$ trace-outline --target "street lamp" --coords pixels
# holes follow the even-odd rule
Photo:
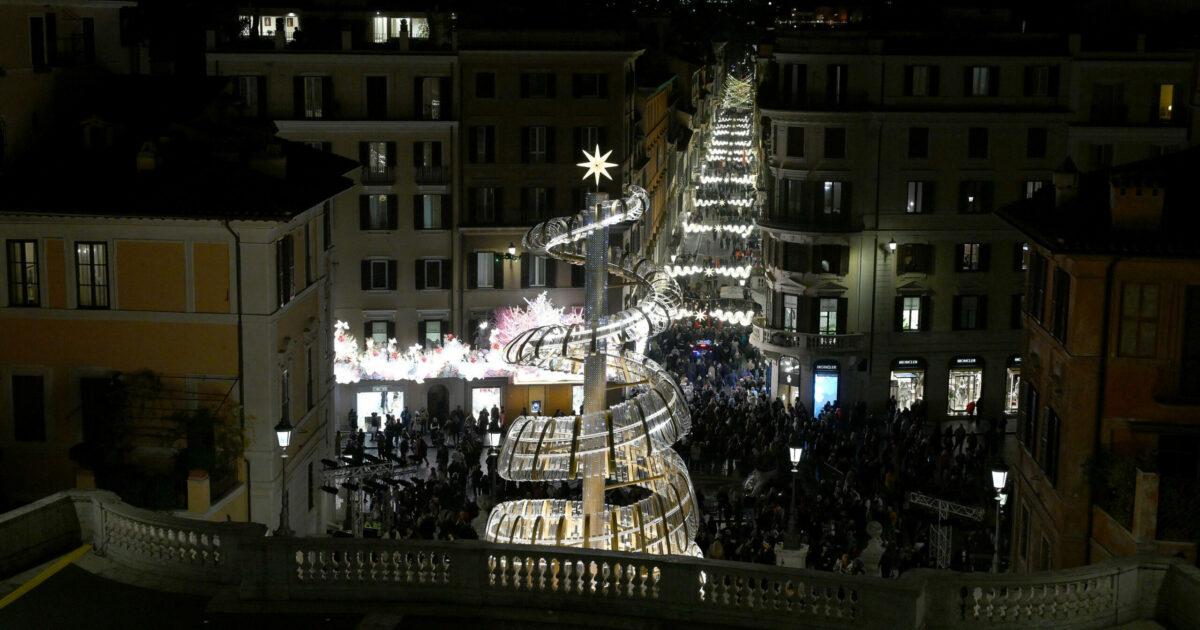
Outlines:
[[[789,508],[790,516],[789,514],[788,536],[793,539],[795,534],[796,516],[796,492],[798,484],[798,466],[802,458],[804,450],[803,444],[797,443],[793,443],[789,448],[789,457],[792,464],[793,481],[792,485],[791,502]]]
[[[993,573],[998,573],[1000,569],[999,551],[1000,545],[1000,516],[1001,510],[1006,501],[1007,496],[1003,491],[1006,484],[1008,473],[1007,469],[1001,463],[991,469],[991,473],[993,486],[997,493],[996,521],[994,550],[993,561]]]
[[[496,499],[496,470],[498,466],[498,448],[500,444],[502,436],[501,429],[497,423],[494,422],[489,425],[485,438],[489,453],[489,469],[491,485],[491,497],[494,503]]]
[[[274,534],[280,537],[291,537],[294,533],[288,525],[288,496],[286,482],[286,461],[281,461],[281,485],[282,495],[279,525]],[[282,451],[281,459],[286,460],[287,456],[287,449],[290,444],[291,435],[293,427],[285,416],[274,428],[279,445]]]
[[[501,257],[505,260],[510,261],[516,260],[520,257],[517,256],[517,250],[514,242],[510,242],[505,254]]]

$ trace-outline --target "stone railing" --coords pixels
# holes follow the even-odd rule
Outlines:
[[[501,545],[477,542],[267,537],[262,525],[198,522],[132,508],[103,491],[69,491],[0,517],[0,529],[13,552],[24,542],[53,555],[65,544],[90,543],[98,554],[124,571],[162,579],[160,588],[214,594],[224,588],[223,606],[259,607],[273,601],[302,603],[305,610],[339,611],[394,606],[460,607],[479,617],[524,615],[545,621],[545,614],[583,614],[598,618],[636,617],[640,622],[687,623],[715,627],[862,629],[879,628],[946,630],[976,628],[1084,630],[1153,619],[1173,627],[1200,627],[1200,571],[1180,561],[1156,556],[1127,556],[1076,569],[1017,575],[969,574],[927,570],[911,571],[898,580],[846,576],[806,570],[679,557],[652,556],[591,550]],[[40,530],[27,526],[39,517],[47,524]],[[119,580],[122,570],[105,574]]]
[[[784,354],[795,355],[799,349],[814,355],[859,352],[863,350],[865,334],[843,334],[827,335],[795,332],[767,327],[763,318],[757,318],[753,325],[751,340],[754,345],[762,350]]]

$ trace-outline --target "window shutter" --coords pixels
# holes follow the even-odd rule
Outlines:
[[[425,261],[419,259],[415,261],[415,286],[417,290],[421,290],[425,289]]]
[[[439,80],[439,95],[441,111],[441,116],[443,120],[452,120],[451,112],[452,110],[452,93],[450,77],[441,77]]]
[[[493,253],[493,286],[497,289],[504,289],[504,260],[499,256]]]
[[[522,187],[520,190],[521,199],[520,203],[523,216],[530,217],[532,216],[531,207],[531,193],[530,189],[526,187]]]
[[[958,295],[953,296],[952,315],[952,330],[962,330],[961,322],[962,318],[962,296]]]
[[[1031,66],[1027,66],[1024,70],[1024,80],[1023,95],[1028,97],[1033,95],[1035,87],[1035,67]]]
[[[813,333],[819,332],[820,316],[820,303],[821,299],[818,297],[806,298],[809,302],[807,311],[809,315],[808,321],[806,326],[800,329],[800,332]]]
[[[929,214],[935,212],[936,184],[932,181],[923,182],[921,214]]]
[[[839,246],[840,253],[839,262],[839,268],[838,275],[846,275],[849,271],[850,249],[848,246]]]
[[[361,270],[361,290],[369,290],[371,285],[370,280],[370,261],[365,260],[360,262]]]
[[[977,315],[977,322],[976,329],[981,330],[985,330],[987,327],[988,303],[988,297],[985,295],[979,295],[977,299],[978,310]]]
[[[469,289],[474,289],[478,288],[478,252],[471,252],[468,256],[467,285]]]
[[[363,328],[363,333],[362,342],[365,348],[366,340],[372,337],[372,321],[364,321]]]
[[[397,290],[397,260],[390,260],[387,262],[388,276],[388,290]]]
[[[988,74],[989,81],[988,90],[988,96],[999,96],[999,76],[1000,68],[997,66],[990,66]]]
[[[1059,66],[1051,66],[1049,70],[1048,91],[1048,95],[1052,97],[1058,97]]]
[[[903,296],[898,296],[894,298],[894,331],[901,331],[903,322]]]
[[[478,191],[474,188],[469,188],[467,191],[467,209],[470,224],[479,222],[479,214],[477,204]]]
[[[845,221],[849,223],[849,215],[851,211],[851,196],[853,187],[851,182],[842,182],[841,207],[841,211]]]
[[[837,334],[846,334],[847,330],[848,310],[848,298],[837,298],[837,315],[836,330]]]
[[[366,142],[359,142],[359,160],[360,166],[365,168],[369,162],[369,144]]]
[[[604,73],[599,73],[597,77],[599,89],[599,94],[600,98],[606,98],[608,95],[608,75]]]
[[[546,145],[546,163],[553,163],[556,161],[555,140],[555,132],[556,128],[552,126],[546,126],[545,131],[546,137],[545,141]]]
[[[388,230],[394,230],[398,229],[398,195],[386,195],[387,205],[387,210]]]
[[[921,296],[920,301],[920,328],[922,331],[926,331],[930,329],[931,322],[933,314],[931,307],[931,301],[929,296]]]
[[[905,66],[904,83],[904,95],[909,96],[913,95],[913,84],[914,66]]]
[[[417,344],[424,348],[426,342],[427,322],[423,320],[418,322],[418,335]]]
[[[442,157],[442,144],[439,140],[433,143],[431,154],[432,152],[432,166],[443,166]]]
[[[973,95],[973,74],[974,66],[968,66],[964,68],[963,85],[963,95],[968,97]]]
[[[545,286],[549,288],[557,288],[557,279],[558,261],[552,258],[547,258],[546,263],[546,277]]]
[[[482,128],[478,126],[474,126],[469,129],[468,136],[468,142],[467,155],[469,163],[477,163],[477,151],[479,134],[482,132]]]
[[[990,258],[990,244],[984,243],[980,245],[980,271],[985,272],[989,270]]]
[[[486,145],[485,158],[486,162],[491,163],[495,162],[495,128],[492,126],[487,126],[484,130],[486,134]]]
[[[928,87],[928,95],[931,96],[939,96],[939,81],[940,67],[936,66],[931,66],[929,70]]]
[[[369,195],[359,195],[360,203],[360,230],[367,230],[370,228],[369,209]]]
[[[556,80],[557,76],[553,73],[547,73],[546,81],[547,87],[547,98],[556,98]]]
[[[981,196],[983,201],[983,212],[992,212],[993,206],[994,182],[988,181],[983,183],[981,192]]]
[[[391,339],[395,339],[395,321],[386,322],[386,334],[389,340]]]
[[[1022,329],[1022,294],[1017,294],[1012,296],[1011,295],[1010,314],[1010,328],[1015,329]]]
[[[422,77],[414,77],[413,99],[415,110],[415,119],[420,120],[424,120],[422,83]]]
[[[582,81],[583,77],[578,73],[574,73],[571,75],[572,81],[572,98],[579,98],[582,93]]]
[[[332,81],[332,77],[321,77],[321,87],[322,85],[321,100],[322,118],[332,118],[334,114],[335,100],[333,96]]]
[[[441,289],[453,289],[453,261],[450,259],[441,259]]]
[[[304,118],[304,77],[300,76],[295,76],[293,81],[294,118]]]
[[[520,78],[520,85],[519,92],[521,98],[528,98],[530,89],[530,75],[527,73],[521,73]]]
[[[933,270],[932,259],[933,261],[933,246],[928,244],[924,244],[915,246],[915,253],[914,258],[917,264],[918,270],[923,273],[931,273]]]
[[[584,135],[583,127],[576,126],[572,128],[573,133],[572,156],[580,156],[583,148],[583,133]]]
[[[413,149],[412,153],[413,159],[411,164],[415,167],[422,167],[422,142],[418,141],[414,141],[412,144]]]
[[[521,143],[520,141],[521,159],[521,163],[529,163],[530,159],[530,145],[529,141],[530,127],[526,126],[521,126]]]
[[[418,194],[413,194],[412,200],[413,230],[419,230],[424,229],[423,204],[422,195]]]
[[[958,272],[962,271],[964,267],[964,244],[956,244],[955,249],[954,270]]]
[[[530,284],[529,277],[530,273],[530,255],[527,253],[521,253],[519,262],[521,269],[521,288],[529,288]]]

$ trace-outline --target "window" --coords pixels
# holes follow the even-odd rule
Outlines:
[[[996,96],[998,84],[998,68],[989,66],[971,66],[966,69],[966,80],[967,84],[965,92],[967,96]]]
[[[1029,259],[1029,269],[1027,282],[1029,297],[1026,310],[1030,317],[1039,323],[1043,323],[1047,277],[1047,260],[1040,255],[1031,252]]]
[[[1027,131],[1027,158],[1044,158],[1047,154],[1048,130],[1044,127],[1030,127]]]
[[[1028,267],[1029,246],[1027,242],[1019,242],[1014,244],[1013,255],[1013,271],[1026,271]]]
[[[907,296],[899,298],[901,309],[901,317],[900,330],[905,331],[916,331],[921,329],[922,325],[922,297]]]
[[[495,73],[491,72],[475,72],[475,94],[476,98],[495,98]]]
[[[596,147],[604,144],[602,137],[602,128],[598,126],[583,126],[576,128],[576,144],[572,155],[577,156],[581,156],[581,151],[586,150],[590,152]]]
[[[495,270],[496,266],[494,263],[496,256],[493,252],[476,252],[476,288],[494,288]]]
[[[1052,316],[1051,334],[1057,339],[1065,344],[1067,329],[1069,309],[1070,277],[1068,273],[1060,268],[1055,268],[1053,291],[1051,302]]]
[[[520,79],[521,83],[520,88],[522,98],[553,98],[555,95],[555,77],[552,73],[539,72],[537,73],[521,73]]]
[[[838,333],[838,299],[834,298],[819,298],[818,313],[818,334],[825,335],[832,335]]]
[[[1156,353],[1159,285],[1155,284],[1140,284],[1130,283],[1123,286],[1121,316],[1118,351],[1121,356],[1140,357],[1153,357]]]
[[[280,418],[290,420],[290,378],[288,369],[283,369],[280,374]]]
[[[817,273],[830,273],[840,275],[846,274],[848,270],[849,247],[840,245],[813,245],[813,271]]]
[[[522,206],[526,214],[525,218],[527,222],[534,222],[543,220],[549,216],[552,194],[551,189],[544,187],[530,187],[522,189]]]
[[[1121,124],[1125,122],[1127,115],[1127,109],[1123,100],[1123,92],[1124,84],[1119,82],[1111,83],[1093,83],[1091,87],[1092,97],[1090,112],[1090,121],[1094,124]]]
[[[844,182],[823,182],[823,201],[822,210],[825,215],[836,214],[840,214],[844,211],[843,200],[843,196]]]
[[[542,287],[547,285],[547,258],[542,256],[530,256],[529,285],[532,287]]]
[[[377,16],[372,18],[370,35],[372,43],[387,43],[389,35],[389,18],[385,17]]]
[[[365,78],[366,94],[366,115],[367,119],[380,120],[388,118],[387,105],[387,77],[383,76],[369,76]]]
[[[303,78],[303,117],[311,119],[319,119],[324,117],[325,110],[324,105],[324,89],[327,82],[324,77],[309,76]]]
[[[798,296],[785,294],[783,297],[783,329],[795,332],[798,326]]]
[[[954,416],[968,416],[968,406],[976,413],[982,387],[982,375],[983,371],[981,367],[970,367],[959,365],[956,360],[955,365],[948,372],[948,398],[947,415]]]
[[[907,194],[906,213],[913,214],[920,214],[927,213],[932,211],[932,198],[933,182],[909,181],[907,184]]]
[[[429,259],[418,261],[418,263],[422,267],[424,283],[422,288],[427,289],[438,289],[449,288],[442,286],[442,260],[436,260]]]
[[[833,106],[838,106],[845,105],[847,100],[847,76],[848,66],[843,64],[832,64],[827,67],[827,81],[826,100],[828,105]]]
[[[422,169],[426,169],[442,166],[442,143],[439,141],[418,141],[413,143],[413,166]]]
[[[957,245],[957,257],[956,270],[962,272],[971,272],[988,271],[989,248],[987,244],[975,243],[966,243]]]
[[[416,201],[415,210],[416,229],[427,230],[438,230],[445,229],[445,224],[443,218],[443,195],[420,194],[415,196]]]
[[[824,131],[824,158],[844,158],[846,154],[846,132],[845,128],[826,128]]]
[[[470,133],[470,145],[468,151],[470,162],[475,163],[493,163],[495,160],[495,126],[476,126],[471,128]]]
[[[364,170],[362,174],[363,183],[391,183],[395,157],[395,143],[381,141],[360,142],[360,160],[364,165]]]
[[[1173,120],[1174,112],[1173,108],[1174,92],[1174,85],[1170,84],[1161,84],[1158,86],[1157,111],[1157,121],[1162,122],[1169,122]]]
[[[474,195],[474,208],[476,221],[490,223],[496,221],[496,205],[497,189],[492,187],[475,188]]]
[[[1006,384],[1004,410],[1004,414],[1011,416],[1017,414],[1019,409],[1020,379],[1020,366],[1013,367],[1011,366],[1006,368]]]
[[[1023,327],[1023,323],[1021,315],[1024,311],[1024,294],[1015,294],[1011,296],[1010,311],[1010,329],[1018,330]]]
[[[960,182],[960,195],[959,206],[962,213],[973,214],[992,212],[993,185],[992,181],[970,180]]]
[[[1018,435],[1020,441],[1032,455],[1036,458],[1037,417],[1039,406],[1039,398],[1038,391],[1034,385],[1027,381],[1023,381],[1023,398],[1019,410],[1020,425]]]
[[[931,272],[932,246],[928,244],[905,243],[898,245],[896,261],[898,274],[911,273],[927,273]]]
[[[525,163],[548,163],[548,132],[547,127],[541,126],[526,127],[525,141],[526,149]]]
[[[312,255],[312,236],[309,222],[304,225],[304,253],[306,286],[311,285],[315,279],[315,274],[314,259]]]
[[[1057,67],[1043,66],[1030,66],[1025,68],[1025,76],[1024,95],[1028,97],[1042,97],[1055,96],[1057,92]]]
[[[108,263],[107,256],[107,244],[103,242],[76,242],[77,284],[77,303],[79,308],[109,309],[109,302],[107,272]]]
[[[1045,418],[1041,428],[1039,455],[1038,461],[1044,471],[1046,480],[1056,486],[1059,453],[1060,431],[1060,420],[1056,412],[1048,405],[1045,409]]]
[[[41,70],[47,63],[47,57],[46,36],[44,26],[45,19],[41,17],[29,17],[31,51],[31,65],[36,69]]]
[[[7,245],[8,280],[9,286],[9,306],[36,306],[40,305],[39,277],[37,241],[33,240],[8,240]]]
[[[14,439],[18,441],[41,442],[46,441],[46,431],[44,385],[43,377],[39,375],[12,375],[11,380],[11,392],[14,434]]]
[[[574,98],[601,98],[607,95],[607,75],[599,73],[572,73],[572,94]]]
[[[921,159],[928,158],[929,138],[929,128],[925,127],[910,127],[908,130],[908,158]]]
[[[415,81],[416,92],[421,96],[419,100],[415,105],[420,109],[416,112],[418,118],[422,120],[445,120],[444,114],[448,108],[450,92],[450,79],[446,77],[417,77]]]
[[[925,65],[906,66],[904,96],[936,96],[938,91],[938,67]]]
[[[370,259],[361,262],[362,277],[361,290],[396,290],[396,261],[384,259]]]
[[[804,213],[805,209],[805,183],[803,180],[791,179],[784,179],[781,189],[783,197],[781,205],[786,216],[790,218],[797,219]]]
[[[236,76],[235,95],[245,108],[246,115],[250,117],[259,117],[263,115],[261,97],[262,93],[260,85],[265,81],[264,77],[249,75]]]
[[[1030,537],[1030,512],[1027,505],[1022,504],[1020,511],[1020,516],[1017,529],[1016,542],[1017,552],[1022,559],[1026,558],[1028,554],[1027,549],[1027,542]]]
[[[988,129],[984,127],[973,127],[968,129],[968,138],[967,157],[971,159],[986,159],[988,155]]]
[[[1092,160],[1095,169],[1099,170],[1111,167],[1113,163],[1114,145],[1110,144],[1096,144],[1092,146]]]
[[[368,321],[365,325],[367,335],[366,338],[371,339],[376,346],[386,346],[390,339],[394,338],[394,322],[384,321]]]
[[[781,64],[781,72],[780,93],[785,105],[790,106],[799,106],[804,104],[807,94],[807,66],[803,64]]]
[[[954,304],[955,317],[954,322],[954,330],[981,330],[986,329],[986,314],[987,296],[964,295],[955,297]]]
[[[324,245],[324,249],[327,250],[333,247],[332,232],[332,200],[327,200],[323,203],[322,220],[323,235]]]
[[[1034,197],[1036,193],[1046,185],[1046,182],[1042,180],[1027,180],[1023,182],[1023,191],[1025,199],[1030,199]]]
[[[313,472],[313,462],[310,460],[307,464],[307,496],[308,510],[311,511],[314,507],[315,503],[314,498],[314,484],[315,484]]]
[[[786,153],[787,157],[795,157],[800,158],[804,157],[804,127],[793,126],[786,129]]]
[[[422,342],[426,349],[431,349],[442,346],[444,333],[441,320],[427,320],[421,322],[419,327],[423,329]]]
[[[366,213],[364,217],[365,221],[360,221],[360,228],[364,230],[391,230],[396,228],[389,219],[390,210],[388,195],[373,194],[361,196],[366,202]]]
[[[310,410],[314,407],[315,401],[315,397],[316,375],[315,371],[314,350],[311,345],[307,347],[306,358],[306,410]]]

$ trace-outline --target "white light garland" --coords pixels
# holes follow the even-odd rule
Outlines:
[[[712,225],[690,222],[683,225],[684,231],[688,233],[702,233],[711,232],[715,233],[726,232],[732,233],[740,236],[745,237],[751,234],[755,228],[755,224],[727,225]]]
[[[730,176],[711,176],[705,175],[700,177],[700,184],[719,184],[724,183],[746,185],[754,184],[754,175]]]
[[[709,311],[685,309],[672,310],[671,316],[676,319],[690,318],[697,319],[703,319],[710,318],[731,324],[744,326],[749,325],[755,316],[754,311],[743,311],[716,309]]]
[[[754,199],[698,199],[694,202],[696,207],[707,207],[725,205],[737,207],[751,207],[754,203]]]
[[[716,276],[723,276],[738,279],[743,279],[748,278],[752,270],[752,265],[709,267],[703,267],[695,265],[667,265],[665,268],[669,275],[673,277],[698,275],[702,274],[709,277]]]

